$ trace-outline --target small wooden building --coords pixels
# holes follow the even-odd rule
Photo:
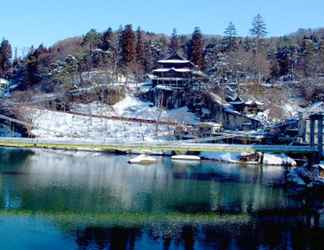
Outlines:
[[[199,133],[200,137],[204,137],[215,136],[219,133],[223,131],[223,125],[219,123],[211,122],[202,122],[198,125],[199,127]]]

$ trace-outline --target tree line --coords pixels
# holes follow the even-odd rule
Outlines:
[[[195,27],[191,35],[178,34],[175,28],[170,36],[143,31],[139,26],[136,30],[129,24],[116,30],[109,28],[103,32],[98,32],[93,29],[88,32],[82,37],[72,38],[59,42],[48,48],[42,45],[36,48],[31,47],[26,55],[13,58],[12,48],[9,42],[4,39],[0,45],[0,77],[11,79],[25,88],[33,86],[42,86],[49,89],[53,86],[61,84],[68,88],[72,87],[74,82],[82,83],[82,74],[96,69],[104,69],[110,72],[112,76],[125,75],[132,75],[138,80],[144,80],[146,74],[152,71],[157,66],[157,61],[176,52],[190,60],[211,77],[211,81],[216,83],[226,81],[253,81],[257,83],[281,80],[295,80],[320,77],[324,72],[324,29],[314,30],[301,30],[289,35],[278,37],[267,37],[267,26],[262,16],[258,14],[252,21],[250,35],[245,37],[239,36],[235,26],[231,21],[224,31],[223,36],[211,36],[204,35],[199,27]]]

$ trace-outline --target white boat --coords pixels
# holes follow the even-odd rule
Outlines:
[[[201,158],[199,156],[189,155],[176,155],[171,157],[172,160],[181,161],[201,161]]]
[[[128,163],[133,164],[151,164],[157,162],[157,159],[153,157],[143,154],[140,155],[134,158],[129,160]]]

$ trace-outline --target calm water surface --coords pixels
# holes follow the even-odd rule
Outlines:
[[[307,220],[310,211],[323,205],[321,195],[295,193],[288,189],[283,182],[284,170],[277,167],[242,167],[206,161],[198,164],[172,162],[167,158],[161,158],[157,164],[150,166],[128,165],[129,156],[120,156],[104,154],[51,151],[39,151],[0,149],[0,181],[1,185],[0,210],[0,249],[136,249],[308,249],[324,249],[322,220],[319,227],[312,227]]]

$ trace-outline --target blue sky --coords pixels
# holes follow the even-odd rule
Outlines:
[[[181,33],[191,33],[195,26],[200,26],[203,32],[207,34],[222,34],[229,22],[233,21],[240,35],[248,34],[252,19],[258,12],[263,16],[267,24],[269,35],[281,35],[293,32],[300,28],[315,28],[324,26],[324,0],[318,0],[163,0],[39,0],[9,0],[1,2],[0,29],[0,37],[5,37],[20,49],[32,45],[43,43],[48,46],[59,40],[69,37],[86,33],[90,28],[94,28],[101,32],[110,26],[116,29],[121,25],[131,23],[135,27],[140,26],[146,30],[157,32],[171,33],[174,27]]]

